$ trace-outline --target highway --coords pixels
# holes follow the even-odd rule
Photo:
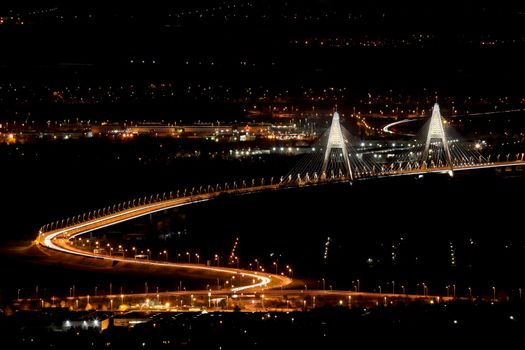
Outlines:
[[[58,252],[91,258],[118,261],[147,266],[160,266],[168,268],[205,271],[221,275],[239,275],[252,278],[255,283],[236,287],[231,289],[233,293],[244,291],[256,290],[258,288],[277,288],[287,286],[293,282],[290,278],[274,274],[253,272],[249,270],[209,266],[198,264],[185,264],[146,260],[137,260],[130,258],[98,254],[76,248],[70,244],[69,240],[87,233],[106,227],[137,218],[145,215],[186,205],[207,201],[216,197],[222,192],[214,192],[188,197],[178,198],[140,206],[128,209],[64,228],[47,232],[40,232],[36,241],[41,246]],[[274,185],[232,190],[230,191],[235,193],[242,194],[274,189]]]
[[[318,185],[327,182],[334,182],[349,181],[345,177],[326,181],[306,182],[282,182],[278,184],[272,183],[265,185],[221,190],[182,197],[160,200],[156,202],[138,205],[64,227],[48,231],[40,230],[35,242],[39,246],[59,253],[104,260],[130,263],[140,266],[152,266],[191,271],[203,271],[221,276],[228,275],[248,277],[252,279],[253,283],[231,288],[232,293],[260,291],[266,289],[287,287],[294,281],[290,278],[275,274],[255,272],[249,270],[209,266],[198,264],[184,264],[160,261],[146,260],[139,260],[118,256],[99,254],[77,248],[70,244],[70,240],[90,232],[157,212],[183,206],[212,200],[224,194],[237,195],[243,195],[265,191],[273,191],[288,188]],[[433,173],[447,173],[451,175],[456,171],[501,167],[509,167],[525,165],[523,160],[503,162],[456,166],[427,168],[423,169],[418,168],[414,169],[394,170],[380,172],[367,177],[376,177],[418,175]]]

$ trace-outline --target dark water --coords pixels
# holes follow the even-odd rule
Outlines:
[[[282,271],[290,264],[295,277],[304,279],[309,288],[322,288],[325,278],[325,288],[350,289],[356,280],[360,280],[361,289],[391,291],[393,279],[398,289],[403,284],[408,292],[416,292],[417,283],[425,282],[433,293],[445,293],[445,285],[457,284],[458,293],[465,294],[468,287],[474,287],[477,293],[490,294],[492,285],[510,295],[523,285],[523,269],[525,265],[525,242],[521,227],[522,199],[525,193],[525,177],[519,172],[499,173],[492,170],[456,174],[453,178],[443,175],[427,176],[423,179],[405,178],[378,179],[347,184],[328,185],[245,196],[229,197],[153,215],[103,230],[93,235],[101,241],[124,243],[125,247],[151,248],[153,259],[164,249],[168,250],[170,260],[187,261],[186,251],[192,253],[191,262],[197,262],[193,254],[198,253],[200,262],[216,264],[213,257],[219,253],[221,265],[226,265],[236,238],[240,240],[235,252],[241,267],[256,268],[255,258],[269,272]],[[8,291],[23,287],[26,293],[34,293],[35,285],[64,294],[73,283],[79,291],[91,290],[95,284],[106,290],[110,281],[115,291],[122,287],[142,291],[145,280],[151,286],[160,285],[162,289],[178,289],[179,280],[140,275],[115,275],[110,273],[78,272],[59,266],[41,266],[27,262],[14,264],[13,257],[4,257],[4,289]],[[183,281],[189,288],[192,282]]]

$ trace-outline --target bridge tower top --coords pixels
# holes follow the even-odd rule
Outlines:
[[[438,103],[435,103],[433,108],[428,131],[426,139],[425,148],[423,154],[423,161],[428,159],[430,145],[432,141],[440,141],[444,150],[447,163],[452,167],[452,161],[450,152],[444,128],[442,116],[440,112],[440,108]]]
[[[340,115],[336,110],[333,114],[332,121],[328,137],[328,140],[325,152],[323,164],[322,168],[322,172],[326,177],[326,172],[328,168],[330,162],[330,158],[332,151],[337,149],[341,150],[342,156],[342,161],[343,165],[347,172],[347,173],[351,180],[353,179],[349,156],[348,151],[342,131],[340,123]]]

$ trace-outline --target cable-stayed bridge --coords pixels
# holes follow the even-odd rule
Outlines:
[[[44,226],[39,230],[36,243],[55,252],[83,257],[120,261],[141,265],[160,264],[167,267],[200,270],[224,274],[237,274],[241,271],[252,279],[253,283],[232,288],[232,292],[280,287],[290,284],[291,279],[275,274],[257,274],[244,270],[213,267],[196,264],[178,264],[165,262],[139,261],[132,258],[111,256],[111,251],[101,254],[80,249],[70,243],[73,239],[87,233],[153,213],[199,202],[211,200],[225,194],[237,195],[333,182],[350,182],[368,178],[411,175],[422,175],[428,173],[445,173],[451,175],[456,171],[525,165],[523,153],[501,155],[484,155],[471,143],[461,141],[451,129],[447,129],[438,104],[433,107],[432,115],[417,137],[405,147],[376,150],[359,149],[352,145],[354,140],[350,134],[341,124],[340,116],[337,111],[333,113],[331,126],[312,147],[310,152],[302,158],[290,172],[284,176],[236,181],[204,186],[196,186],[177,191],[138,198],[68,218],[55,221]]]
[[[376,149],[372,150],[364,148],[358,149],[354,146],[355,141],[347,130],[340,125],[340,117],[338,112],[334,112],[331,126],[320,138],[310,151],[281,181],[285,183],[293,183],[302,184],[329,181],[350,181],[364,178],[431,173],[447,173],[452,176],[454,171],[469,170],[483,168],[523,165],[524,153],[498,155],[482,154],[474,143],[462,142],[453,129],[447,128],[437,103],[433,107],[431,117],[412,142],[406,142],[406,147]]]

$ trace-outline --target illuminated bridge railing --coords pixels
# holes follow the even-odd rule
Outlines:
[[[183,202],[187,204],[198,200],[211,199],[223,194],[239,194],[269,190],[274,190],[285,187],[292,187],[312,185],[334,182],[352,181],[350,177],[343,173],[320,176],[315,173],[306,172],[286,176],[244,180],[188,187],[180,190],[155,194],[117,203],[100,209],[90,211],[70,217],[54,221],[43,226],[39,230],[39,234],[91,223],[119,213],[123,214],[129,211],[138,209],[151,210],[157,209],[161,210],[168,209],[172,201]],[[496,155],[493,159],[489,156],[478,159],[467,159],[457,160],[451,165],[431,162],[405,161],[392,162],[387,165],[375,165],[370,169],[353,169],[353,180],[378,177],[452,171],[494,167],[515,166],[524,164],[525,153],[510,154],[502,155]]]

